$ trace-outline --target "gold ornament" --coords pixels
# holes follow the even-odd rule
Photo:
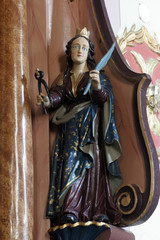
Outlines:
[[[136,25],[134,24],[131,28],[129,32],[127,32],[127,28],[124,29],[123,35],[121,39],[117,36],[117,42],[119,46],[122,53],[123,54],[124,54],[128,51],[126,49],[127,46],[132,47],[134,47],[134,43],[141,44],[145,42],[150,49],[158,55],[157,58],[160,62],[160,47],[159,42],[155,33],[153,38],[144,26],[143,26],[139,29],[141,30],[135,31]]]
[[[146,62],[145,60],[141,54],[135,51],[130,51],[132,55],[136,61],[139,66],[142,73],[146,73],[152,76],[155,68],[159,63],[160,59],[160,45],[157,38],[156,34],[155,33],[153,38],[144,26],[142,26],[140,30],[136,31],[135,30],[135,26],[134,24],[129,32],[128,33],[126,27],[125,29],[122,38],[117,37],[117,41],[119,45],[121,51],[124,56],[127,51],[126,47],[128,46],[131,47],[135,47],[134,43],[141,44],[146,43],[150,50],[157,54],[157,59],[149,58]],[[160,84],[160,80],[158,79],[157,79],[154,86],[151,82],[147,90],[146,96],[147,104],[146,111],[147,109],[147,115],[149,126],[151,130],[155,135],[159,137],[160,135]],[[160,146],[157,150],[158,157],[160,163]],[[129,66],[130,66],[129,62],[126,60]]]
[[[83,29],[78,28],[76,31],[76,37],[78,35],[83,36],[89,39],[90,34],[90,30],[89,32],[85,26]]]

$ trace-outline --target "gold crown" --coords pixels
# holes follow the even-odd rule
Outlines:
[[[78,28],[76,31],[76,37],[78,35],[83,36],[89,39],[90,34],[90,30],[89,32],[85,26],[83,29]]]

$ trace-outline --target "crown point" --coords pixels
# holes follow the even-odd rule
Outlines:
[[[85,26],[83,29],[78,28],[76,32],[76,37],[78,35],[83,36],[89,39],[90,31],[89,32]]]

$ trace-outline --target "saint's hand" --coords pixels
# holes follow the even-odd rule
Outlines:
[[[46,97],[42,92],[40,95],[37,95],[37,105],[41,105],[42,101],[44,103],[45,107],[50,107],[51,104],[49,99],[47,95]]]
[[[99,71],[95,70],[91,70],[89,74],[90,78],[92,78],[92,85],[93,89],[97,90],[100,89],[101,89],[100,79],[99,75]]]

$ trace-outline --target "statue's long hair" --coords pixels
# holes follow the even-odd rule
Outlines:
[[[89,44],[89,48],[87,62],[88,66],[91,70],[95,69],[96,65],[96,63],[93,57],[95,53],[94,50],[94,45],[92,41],[87,38],[83,36],[78,35],[76,36],[69,41],[66,46],[66,50],[65,52],[67,56],[67,67],[65,71],[65,73],[66,73],[71,70],[73,66],[73,62],[71,58],[71,46],[73,41],[78,38],[81,37],[85,38],[88,42]]]

